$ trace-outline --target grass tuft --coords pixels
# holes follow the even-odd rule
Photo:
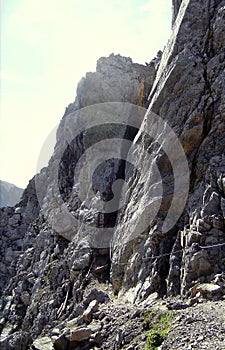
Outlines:
[[[166,337],[168,332],[170,329],[170,324],[172,313],[171,311],[153,311],[151,310],[150,312],[145,314],[145,321],[147,321],[149,326],[149,330],[147,334],[147,338],[145,350],[157,350],[158,347],[162,344]]]

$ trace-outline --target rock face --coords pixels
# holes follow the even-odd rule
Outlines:
[[[131,59],[112,54],[107,58],[100,58],[97,63],[97,71],[93,73],[87,73],[86,78],[82,79],[77,88],[77,96],[75,102],[68,107],[57,131],[57,141],[54,153],[46,170],[36,177],[36,186],[38,197],[46,217],[56,231],[69,239],[76,236],[78,241],[85,235],[89,235],[85,232],[84,224],[88,222],[92,227],[113,226],[116,219],[116,213],[101,215],[97,209],[98,204],[85,194],[81,199],[79,194],[82,190],[79,186],[79,179],[74,181],[75,168],[87,168],[81,175],[83,179],[93,177],[93,191],[105,202],[112,199],[112,184],[123,176],[125,166],[122,157],[122,149],[120,141],[114,146],[116,150],[112,153],[110,139],[126,139],[132,141],[137,131],[134,127],[129,129],[127,125],[120,123],[119,113],[126,114],[127,121],[132,115],[132,108],[125,113],[119,109],[126,107],[128,103],[139,106],[142,114],[137,116],[140,120],[136,122],[139,128],[143,114],[142,107],[146,102],[154,80],[156,72],[154,63],[147,66],[132,63]],[[95,144],[104,141],[104,139],[110,140],[102,146],[106,160],[102,159],[98,151],[92,150]],[[73,217],[77,220],[84,223],[81,227],[74,230],[75,223]],[[95,115],[99,120],[97,125],[92,124],[90,115]],[[108,120],[110,115],[117,115],[117,122],[112,123]],[[66,207],[71,211],[73,216],[65,216]],[[93,160],[97,165],[93,175],[90,170],[94,167]],[[62,197],[63,201],[59,203],[58,196]]]
[[[16,186],[7,182],[0,180],[0,207],[9,206],[13,206],[17,203],[18,203],[21,197],[22,197],[23,189]]]
[[[31,180],[19,204],[11,208],[1,208],[1,285],[2,293],[0,326],[2,330],[1,345],[10,350],[18,337],[18,349],[26,348],[33,342],[32,348],[47,346],[59,349],[81,349],[94,347],[119,349],[142,332],[139,307],[126,309],[133,314],[129,332],[121,331],[127,316],[111,296],[111,289],[121,297],[126,291],[130,299],[138,305],[150,295],[174,295],[193,296],[193,290],[207,294],[224,294],[225,250],[225,156],[224,152],[225,108],[225,36],[224,31],[225,1],[207,0],[203,3],[196,0],[173,0],[173,32],[163,53],[146,66],[133,63],[131,59],[115,55],[99,59],[96,72],[87,74],[78,85],[76,100],[68,106],[58,129],[56,146],[48,167],[44,169]],[[107,202],[111,202],[114,197],[116,210],[107,211]],[[127,186],[119,182],[114,192],[113,184],[125,178]],[[112,114],[116,118],[116,123],[107,121]],[[134,335],[134,323],[138,324],[138,332]],[[99,150],[93,146],[98,143],[104,146]],[[74,172],[78,169],[81,178],[76,178]],[[93,117],[99,118],[99,122],[92,123]],[[109,236],[104,237],[102,233],[110,232]],[[119,318],[112,315],[115,309]],[[111,140],[116,140],[112,148]],[[103,207],[98,206],[101,199]],[[122,124],[124,114],[126,118]]]
[[[152,111],[166,120],[179,137],[187,157],[190,170],[190,189],[188,201],[183,215],[174,228],[165,234],[162,230],[162,222],[165,218],[163,211],[160,212],[140,243],[133,241],[126,245],[120,245],[116,244],[113,253],[112,280],[116,290],[126,289],[136,286],[137,296],[141,297],[156,290],[163,293],[187,293],[193,282],[199,279],[203,282],[207,282],[212,276],[220,271],[224,271],[225,246],[220,244],[224,243],[224,211],[223,207],[224,199],[224,137],[224,101],[225,97],[224,54],[225,36],[220,27],[225,14],[224,1],[206,1],[203,6],[199,1],[183,1],[180,10],[173,27],[173,33],[164,51],[154,84],[149,96],[149,108],[142,125],[139,134],[148,128]],[[148,189],[151,184],[151,179],[146,171],[140,179],[132,178],[134,184],[128,205],[120,218],[120,230],[116,231],[115,236],[119,236],[121,241],[121,231],[125,234],[130,231],[139,229],[137,225],[129,226],[130,216],[134,215],[133,208],[138,199],[138,207],[143,209],[151,196]],[[171,185],[166,162],[162,160],[160,167],[160,171],[166,179],[167,185],[165,191],[171,191]],[[142,138],[142,152],[139,165],[142,169],[146,168],[146,157],[144,157],[147,142]],[[144,183],[144,192],[139,195]],[[175,2],[176,7],[181,2]],[[218,244],[214,247],[206,247]]]

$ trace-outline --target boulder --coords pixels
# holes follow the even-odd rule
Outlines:
[[[66,337],[65,334],[60,335],[62,336],[57,337],[54,341],[54,348],[57,350],[67,350],[69,346],[69,341]]]
[[[222,292],[222,287],[216,284],[208,283],[204,283],[202,284],[198,284],[192,287],[190,291],[191,293],[191,297],[195,297],[198,293],[202,296],[205,297],[210,297],[214,295],[219,294]]]
[[[96,300],[100,303],[103,303],[109,300],[109,295],[105,292],[96,288],[93,288],[88,294],[84,295],[84,304],[86,305],[90,303],[91,301]]]
[[[66,335],[66,339],[67,339],[71,342],[82,342],[80,341],[88,340],[91,336],[92,332],[90,328],[84,327],[80,328],[72,329],[68,335]]]
[[[38,338],[33,342],[32,346],[34,350],[54,350],[53,342],[52,342],[51,338],[47,337],[41,337],[43,338]]]

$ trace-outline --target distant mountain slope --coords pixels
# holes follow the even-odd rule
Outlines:
[[[20,199],[22,195],[23,191],[23,189],[18,187],[13,184],[0,180],[0,205],[1,207],[6,206],[12,206],[16,204]]]

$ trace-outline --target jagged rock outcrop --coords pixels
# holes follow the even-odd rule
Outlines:
[[[70,104],[66,109],[65,116],[71,112],[94,104],[106,102],[128,102],[137,104],[144,106],[146,102],[154,80],[156,72],[155,66],[157,65],[157,62],[153,62],[147,66],[137,64],[132,62],[131,58],[112,54],[108,57],[103,57],[98,60],[95,73],[87,73],[85,78],[82,78],[77,87],[77,95],[74,103]]]
[[[94,103],[111,102],[131,103],[141,107],[145,102],[152,86],[156,71],[154,63],[147,66],[132,63],[131,59],[112,54],[109,58],[102,58],[97,62],[97,73],[88,73],[78,86],[76,101],[68,107],[58,129],[55,150],[47,168],[43,169],[30,183],[24,194],[20,203],[15,208],[2,208],[2,262],[1,277],[3,293],[2,302],[2,314],[1,325],[5,337],[20,328],[25,332],[28,328],[34,338],[46,330],[46,326],[53,327],[60,320],[76,317],[83,313],[88,292],[93,293],[94,297],[101,302],[107,299],[103,292],[89,289],[85,290],[89,280],[90,271],[101,282],[109,280],[110,259],[109,254],[109,246],[93,249],[88,239],[79,242],[79,232],[83,236],[84,230],[82,226],[77,228],[72,224],[70,215],[65,215],[59,210],[60,205],[78,219],[92,224],[93,227],[115,224],[116,215],[99,215],[97,209],[84,198],[83,203],[79,198],[74,181],[74,167],[80,157],[91,144],[106,138],[118,137],[122,139],[126,138],[132,141],[137,131],[135,128],[128,131],[126,124],[120,125],[100,125],[87,131],[83,130],[68,144],[69,137],[66,132],[76,133],[80,125],[79,113],[82,108]],[[112,184],[124,171],[124,162],[119,159],[109,159],[96,173],[94,179],[94,191],[106,200],[110,198],[112,191]],[[116,112],[116,104],[109,104],[109,108],[113,107],[111,114]],[[58,190],[62,201],[59,206],[57,200]],[[90,169],[91,158],[84,161]],[[140,125],[144,112],[138,116]],[[133,109],[127,108],[127,114],[131,113]],[[120,155],[120,143],[117,148]],[[92,114],[96,109],[91,109]],[[8,327],[2,327],[7,323]]]
[[[36,194],[34,177],[29,183],[27,187],[24,191],[20,201],[15,207],[6,207],[0,208],[0,249],[1,253],[0,270],[0,295],[9,282],[9,279],[14,277],[17,272],[17,260],[23,251],[24,244],[26,240],[29,240],[29,236],[27,233],[28,226],[32,223],[32,230],[36,231],[36,224],[35,220],[37,219],[39,212],[39,203]],[[25,241],[25,233],[27,237]]]
[[[198,0],[173,0],[173,33],[166,47],[148,66],[134,64],[131,59],[115,55],[99,59],[96,73],[88,73],[78,86],[76,101],[68,106],[58,129],[55,149],[48,166],[32,179],[19,204],[14,207],[0,208],[1,222],[1,283],[2,293],[0,326],[2,330],[1,346],[7,349],[27,349],[33,341],[32,349],[51,348],[60,349],[90,349],[96,346],[103,349],[121,348],[140,349],[146,339],[140,336],[146,325],[139,309],[148,305],[159,295],[180,295],[194,297],[207,286],[208,290],[217,291],[210,294],[212,298],[224,295],[225,251],[225,158],[224,121],[225,109],[225,39],[224,28],[225,0],[207,0],[203,3]],[[120,185],[116,205],[120,207],[119,211],[104,212],[99,209],[99,200],[104,202],[103,210],[113,198],[113,184],[122,178],[128,183],[128,187]],[[105,154],[110,156],[107,161],[97,152],[87,153],[97,143],[104,141]],[[127,291],[128,299],[136,302],[136,306],[125,306],[126,300],[121,304],[113,296],[113,292],[121,296]],[[83,195],[78,178],[74,178],[75,169],[82,170],[82,179],[87,185],[87,195]],[[108,228],[112,229],[113,234],[104,243],[99,228],[108,232]],[[175,204],[166,230],[164,226],[175,197]],[[107,117],[114,113],[117,123],[109,123]],[[117,140],[114,157],[111,152],[113,139]],[[91,124],[92,116],[98,116],[100,122]],[[181,160],[181,143],[187,163]],[[120,123],[119,117],[126,114],[126,123]],[[99,164],[93,173],[94,159]],[[91,188],[96,197],[88,197]],[[135,348],[128,345],[135,338]],[[134,127],[132,123],[133,116],[137,119]],[[143,116],[144,107],[148,107],[147,113]],[[190,184],[186,179],[190,171]]]

